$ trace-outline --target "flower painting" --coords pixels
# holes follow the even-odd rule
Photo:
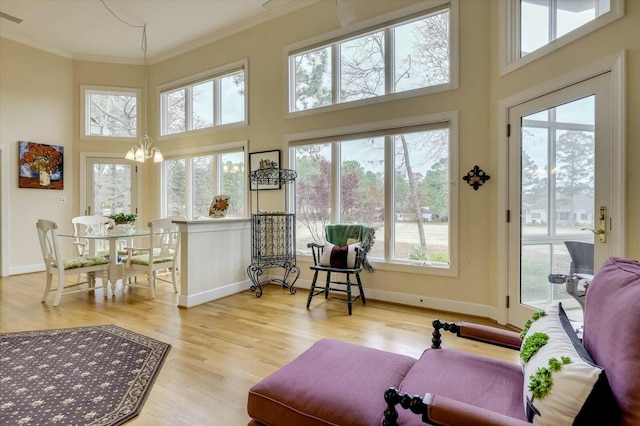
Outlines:
[[[40,144],[33,142],[19,141],[19,188],[63,189],[63,162],[64,146]]]

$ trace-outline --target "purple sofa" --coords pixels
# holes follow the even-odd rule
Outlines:
[[[459,336],[520,350],[521,342],[519,333],[468,323],[450,323],[434,321],[434,345],[418,359],[331,339],[321,339],[291,362],[252,387],[248,397],[248,413],[251,418],[250,425],[285,426],[343,425],[348,426],[447,424],[452,425],[491,425],[546,424],[573,424],[640,425],[640,262],[612,257],[602,267],[590,285],[585,308],[584,345],[567,329],[561,305],[548,310],[547,315],[533,322],[527,335],[541,332],[549,336],[548,343],[525,362],[512,363],[451,349],[440,349],[440,330],[451,331]],[[571,360],[557,373],[553,372],[553,387],[547,397],[536,394],[533,377],[540,367],[535,362],[546,364],[549,350],[555,358]],[[576,351],[561,356],[563,350]]]

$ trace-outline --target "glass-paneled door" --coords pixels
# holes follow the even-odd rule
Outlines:
[[[91,215],[95,214],[106,216],[117,213],[138,213],[137,198],[137,165],[120,158],[107,158],[87,157],[86,166],[86,204],[84,208],[85,214]]]
[[[572,258],[567,248],[572,242],[585,243],[586,251],[594,254],[589,266],[595,272],[607,257],[613,254],[610,242],[617,237],[612,231],[611,214],[612,181],[611,94],[609,72],[516,106],[509,110],[509,207],[511,219],[509,225],[509,295],[508,322],[521,327],[535,310],[544,309],[560,301],[574,319],[581,320],[582,310],[577,301],[567,293],[563,284],[551,284],[549,274],[569,274]]]

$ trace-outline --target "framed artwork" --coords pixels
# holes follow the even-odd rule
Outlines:
[[[250,173],[260,168],[270,167],[278,169],[280,168],[280,150],[272,150],[270,151],[265,151],[249,153]],[[280,181],[276,184],[259,184],[259,190],[265,190],[280,189],[281,187]],[[258,189],[258,184],[250,180],[250,190],[254,191]]]
[[[63,168],[64,146],[41,144],[35,142],[19,141],[19,188],[28,188],[51,189],[62,190],[64,185],[63,174]]]

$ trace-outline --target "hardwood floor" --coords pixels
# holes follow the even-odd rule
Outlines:
[[[0,332],[10,332],[106,324],[114,324],[170,344],[172,348],[140,415],[130,422],[136,426],[155,425],[218,425],[231,426],[247,424],[246,399],[250,387],[300,354],[320,338],[329,337],[417,357],[431,344],[431,321],[435,318],[452,321],[469,320],[494,326],[489,320],[368,300],[366,305],[354,303],[352,316],[347,316],[347,306],[342,302],[314,298],[310,310],[306,309],[307,292],[303,289],[294,295],[276,285],[267,286],[262,298],[256,298],[254,293],[247,291],[188,309],[177,309],[177,297],[169,284],[158,284],[156,300],[150,299],[148,290],[134,289],[124,296],[119,282],[115,296],[104,299],[101,288],[94,293],[81,293],[63,297],[59,306],[53,309],[51,293],[46,304],[40,303],[45,280],[44,272],[0,278]],[[517,352],[446,335],[443,346],[480,353],[516,362]]]

